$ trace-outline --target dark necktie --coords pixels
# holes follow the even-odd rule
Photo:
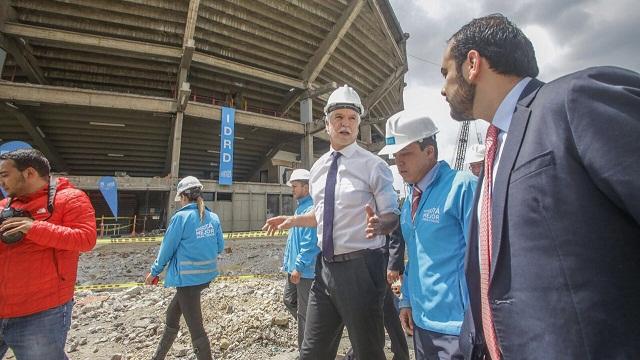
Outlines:
[[[414,184],[413,189],[412,197],[411,210],[411,219],[413,220],[417,211],[419,204],[421,198],[422,192],[418,186]]]
[[[335,199],[335,192],[338,164],[338,160],[342,154],[338,152],[334,152],[332,155],[332,161],[327,175],[325,188],[324,199],[323,224],[322,247],[322,251],[324,259],[332,259],[334,255],[333,230]]]
[[[488,293],[490,284],[490,275],[492,240],[492,215],[491,208],[494,160],[497,150],[497,140],[499,129],[493,125],[490,125],[486,137],[486,147],[484,173],[481,203],[481,210],[479,232],[479,256],[480,260],[481,290],[482,326],[488,352],[492,360],[500,360],[501,357],[499,345],[495,331]]]

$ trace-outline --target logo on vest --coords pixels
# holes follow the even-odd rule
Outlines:
[[[199,227],[196,230],[196,237],[199,239],[205,237],[213,236],[215,233],[215,229],[213,225],[209,223]]]
[[[438,223],[440,222],[440,212],[439,208],[435,207],[437,208],[432,208],[424,210],[422,217],[422,220],[427,222]]]

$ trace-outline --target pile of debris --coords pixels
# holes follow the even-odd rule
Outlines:
[[[276,356],[280,359],[296,359],[296,323],[282,304],[282,279],[250,279],[238,281],[234,280],[216,281],[202,294],[202,304],[205,327],[211,341],[212,349],[215,359],[270,359]],[[72,359],[150,359],[163,331],[165,310],[176,289],[138,286],[125,291],[101,292],[84,291],[77,293],[71,329],[67,343],[68,356]],[[181,329],[168,358],[195,359],[190,342],[190,336],[186,325],[182,319]],[[290,357],[282,356],[289,353]]]

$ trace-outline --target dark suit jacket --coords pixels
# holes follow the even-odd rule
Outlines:
[[[639,359],[640,352],[640,74],[613,67],[600,67],[580,71],[544,85],[534,78],[525,88],[514,113],[495,178],[492,202],[492,260],[489,298],[503,359]],[[461,345],[470,359],[471,342],[482,343],[478,254],[478,223],[474,216],[466,262],[471,309],[463,328]]]
[[[386,236],[386,243],[385,247],[388,251],[389,257],[387,268],[388,271],[397,271],[401,274],[404,274],[405,264],[404,260],[405,256],[405,242],[401,231],[401,227],[397,226],[392,232],[392,233]]]

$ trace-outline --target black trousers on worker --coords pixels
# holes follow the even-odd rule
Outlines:
[[[360,257],[341,262],[326,262],[320,254],[316,263],[316,275],[310,291],[304,339],[300,352],[300,360],[334,360],[336,355],[344,327],[347,327],[351,344],[358,359],[377,360],[385,359],[384,348],[384,323],[382,311],[386,288],[386,263],[383,252],[377,250],[368,250]]]
[[[464,357],[459,347],[459,336],[449,335],[434,332],[414,326],[414,347],[416,356],[416,360],[464,360]]]
[[[180,317],[184,316],[185,321],[189,330],[192,340],[196,340],[207,337],[203,322],[201,307],[201,294],[202,290],[208,287],[209,283],[201,284],[201,285],[178,287],[175,295],[168,306],[166,313],[166,325],[171,328],[179,329],[180,325]]]
[[[283,301],[288,310],[297,321],[298,331],[298,350],[301,347],[304,336],[304,332],[306,320],[306,314],[309,294],[313,279],[300,278],[299,284],[293,284],[290,280],[290,274],[288,274],[286,283],[285,284]]]

